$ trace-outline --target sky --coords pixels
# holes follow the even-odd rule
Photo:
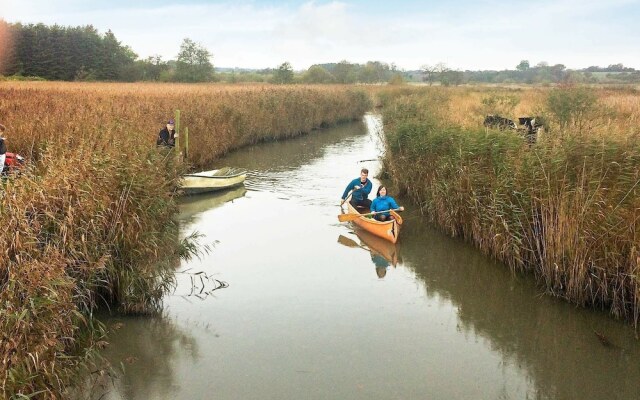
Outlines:
[[[288,60],[295,70],[303,70],[314,64],[347,61],[354,63],[378,61],[396,65],[399,69],[416,70],[422,66],[443,63],[452,69],[467,70],[492,70],[513,69],[522,60],[528,60],[532,66],[544,61],[550,65],[563,64],[568,68],[575,69],[621,63],[640,70],[640,0],[528,0],[369,1],[359,0],[325,1],[283,1],[127,0],[0,0],[0,19],[11,22],[71,25],[92,25],[102,33],[112,30],[118,39],[142,58],[158,54],[165,60],[176,59],[183,38],[189,38],[208,49],[213,54],[212,61],[215,67],[274,68]]]

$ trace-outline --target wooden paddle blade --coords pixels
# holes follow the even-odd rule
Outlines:
[[[358,214],[342,214],[338,215],[339,222],[345,222],[352,221],[360,217],[362,215]]]
[[[360,247],[360,245],[356,242],[353,240],[342,235],[341,234],[338,238],[338,242],[348,247]]]

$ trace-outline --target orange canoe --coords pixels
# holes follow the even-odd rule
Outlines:
[[[402,222],[402,218],[398,214],[391,210],[391,214],[396,218],[389,221],[378,221],[373,218],[369,218],[362,216],[353,220],[356,225],[369,232],[393,243],[397,242]],[[347,205],[349,214],[360,214],[350,203],[347,198]]]

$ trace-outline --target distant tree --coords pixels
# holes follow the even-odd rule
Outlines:
[[[287,84],[293,82],[294,74],[292,66],[289,62],[284,62],[275,70],[272,81],[277,84]]]
[[[444,71],[439,74],[440,78],[441,84],[445,86],[457,86],[463,83],[463,78],[464,76],[462,72],[457,70],[453,70],[447,69],[449,70]]]
[[[428,82],[430,86],[433,84],[437,71],[437,69],[435,65],[428,65],[426,64],[421,67],[421,71],[423,75],[423,80],[424,82]]]
[[[357,76],[359,82],[367,83],[382,82],[388,81],[391,76],[390,68],[388,64],[377,61],[369,61],[363,67],[358,69]]]
[[[516,67],[517,70],[521,71],[525,71],[529,69],[530,68],[530,64],[528,60],[522,60]]]
[[[128,46],[122,46],[110,29],[103,37],[100,61],[101,63],[98,74],[98,78],[102,80],[124,80],[123,71],[132,65],[137,56]]]
[[[612,64],[610,65],[606,68],[607,72],[621,72],[625,71],[625,68],[622,63],[617,63],[619,64]]]
[[[357,80],[356,69],[356,65],[352,64],[345,60],[344,60],[336,64],[332,72],[338,83],[342,83],[344,84],[349,83],[353,83]]]
[[[140,69],[140,80],[151,81],[159,81],[161,76],[163,72],[169,69],[168,63],[163,61],[161,55],[153,55],[155,56],[150,56],[146,59],[137,61],[138,68]]]
[[[402,85],[406,83],[402,73],[398,72],[394,72],[396,73],[393,73],[388,82],[389,85]]]
[[[303,82],[310,83],[334,83],[336,80],[334,76],[328,71],[324,68],[318,65],[313,65],[306,71],[302,78]]]
[[[210,60],[212,56],[210,52],[201,45],[186,37],[181,44],[176,64],[175,80],[182,82],[204,82],[213,80],[214,68]]]
[[[560,82],[565,81],[568,75],[565,70],[567,68],[562,64],[557,64],[551,67],[550,68],[550,72],[553,78],[554,82]]]

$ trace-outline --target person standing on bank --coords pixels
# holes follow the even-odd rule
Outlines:
[[[367,198],[372,189],[372,183],[368,178],[368,169],[364,168],[360,172],[360,177],[353,180],[348,184],[342,196],[340,205],[343,205],[351,191],[351,197],[350,204],[356,208],[369,208],[372,202]]]
[[[5,136],[4,138],[6,128],[4,125],[0,124],[0,172],[4,171],[6,156],[7,149],[5,141]]]
[[[174,147],[175,145],[175,139],[178,135],[175,131],[175,119],[169,119],[165,127],[159,132],[157,142],[157,146]]]
[[[386,221],[392,218],[390,214],[389,210],[396,210],[403,211],[405,207],[399,207],[397,203],[393,197],[387,195],[387,190],[385,186],[381,185],[377,191],[376,197],[371,204],[370,210],[374,213],[374,218],[379,221]]]

